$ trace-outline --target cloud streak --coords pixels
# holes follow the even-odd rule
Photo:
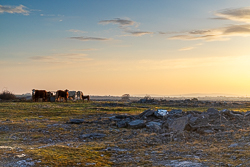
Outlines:
[[[250,24],[246,24],[246,23],[250,23],[250,7],[244,7],[246,8],[227,9],[221,10],[215,13],[216,17],[217,15],[218,17],[213,19],[226,20],[230,20],[242,22],[247,22],[244,24],[238,24],[221,27],[212,29],[202,30],[196,30],[194,31],[175,33],[179,35],[175,35],[168,38],[170,39],[187,40],[195,40],[216,41],[221,41],[230,40],[231,37],[236,36],[242,36],[240,37],[250,36]]]
[[[103,25],[107,24],[111,24],[109,23],[113,24],[117,24],[121,26],[131,26],[135,24],[137,22],[131,21],[133,20],[126,19],[114,18],[116,19],[106,20],[99,21],[99,24],[105,24]]]
[[[33,57],[29,57],[29,59],[37,61],[49,60],[53,60],[53,58],[48,56],[31,56]]]
[[[153,34],[153,32],[145,31],[134,31],[130,30],[132,31],[124,31],[132,35],[133,36],[140,36],[148,34]]]
[[[70,53],[66,54],[54,54],[47,56],[34,56],[27,58],[33,61],[47,63],[58,63],[63,62],[61,63],[67,62],[68,64],[71,63],[82,61],[84,61],[91,60],[91,59],[87,57],[87,54],[77,53]]]
[[[29,15],[30,11],[26,10],[27,7],[26,7],[22,5],[16,6],[0,5],[0,13],[9,13],[13,14],[16,13],[25,15]]]
[[[223,41],[228,40],[233,36],[250,36],[250,26],[249,24],[246,24],[242,25],[231,25],[226,27],[214,29],[204,30],[199,30],[187,32],[184,34],[173,36],[168,39],[192,40],[197,40],[216,41]]]
[[[215,15],[219,16],[220,17],[214,19],[225,19],[237,21],[250,23],[250,7],[245,7],[243,8],[227,9],[222,10],[215,13]]]
[[[115,18],[116,19],[109,20],[105,20],[99,21],[99,24],[104,24],[102,25],[111,24],[118,24],[120,29],[124,31],[123,32],[130,34],[128,35],[124,35],[127,36],[142,36],[148,34],[152,34],[154,33],[147,31],[133,30],[130,28],[135,28],[139,26],[139,23],[136,22],[129,19],[125,19]]]
[[[196,47],[186,47],[179,49],[179,51],[185,51],[192,50]]]
[[[88,33],[85,31],[74,29],[69,29],[71,30],[67,30],[67,31],[75,33]]]
[[[111,38],[107,38],[93,37],[70,37],[70,39],[74,39],[82,41],[107,41],[111,40]]]

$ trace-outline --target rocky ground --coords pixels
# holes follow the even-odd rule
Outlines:
[[[250,112],[247,111],[247,103],[244,103],[244,111],[240,111],[227,106],[200,108],[185,108],[181,107],[172,109],[156,104],[143,105],[140,103],[113,103],[93,102],[88,104],[82,104],[70,103],[66,104],[60,103],[42,103],[26,104],[20,108],[19,103],[0,103],[1,108],[0,131],[0,153],[1,155],[0,166],[184,166],[188,167],[209,166],[250,166],[250,129],[249,125],[250,121]],[[17,115],[22,112],[30,113],[24,117]],[[13,111],[12,115],[9,111]],[[175,104],[179,102],[172,102]]]

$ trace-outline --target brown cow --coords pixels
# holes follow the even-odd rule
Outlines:
[[[90,100],[90,96],[88,95],[84,96],[82,93],[82,98],[84,103],[84,99],[87,99],[87,102],[91,101]]]
[[[56,92],[57,101],[60,101],[61,98],[64,98],[67,103],[67,99],[69,98],[69,94],[67,88],[65,91],[59,90]]]
[[[32,93],[32,97],[35,102],[37,102],[39,98],[42,98],[42,101],[47,101],[47,94],[46,90],[34,90],[33,88]]]

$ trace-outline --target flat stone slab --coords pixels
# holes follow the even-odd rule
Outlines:
[[[168,113],[171,114],[182,114],[182,110],[178,109],[180,110],[173,109],[175,110],[172,110]]]
[[[128,123],[128,127],[133,129],[144,128],[146,125],[144,120],[136,120],[132,121]]]
[[[204,165],[205,164],[189,161],[183,161],[173,160],[168,163],[164,165],[166,166],[177,167],[203,167]]]
[[[146,128],[159,130],[160,128],[161,130],[162,123],[158,122],[150,121],[152,122],[148,122],[146,125]]]
[[[167,115],[168,114],[167,110],[158,109],[158,110],[154,112],[154,114],[157,118],[161,118]]]
[[[80,124],[84,122],[84,120],[82,119],[70,119],[70,121],[66,123],[73,124]]]
[[[188,117],[186,116],[182,117],[176,119],[169,125],[169,129],[173,131],[179,132],[183,131],[188,123]]]
[[[93,133],[89,134],[84,134],[79,137],[81,138],[101,138],[106,137],[106,134],[98,133]]]

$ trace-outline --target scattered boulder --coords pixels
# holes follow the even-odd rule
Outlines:
[[[207,112],[202,113],[205,114],[209,116],[209,118],[208,122],[212,124],[216,124],[220,122],[220,119],[217,118],[220,118],[220,113],[217,109],[211,108],[210,107],[207,111]]]
[[[194,116],[198,116],[203,113],[199,111],[187,111],[188,116],[190,114]]]
[[[144,120],[137,120],[139,119],[132,121],[128,123],[128,128],[137,129],[139,128],[143,128],[147,125],[145,123],[147,122]]]
[[[218,115],[219,113],[219,111],[218,110],[213,108],[209,108],[206,113],[206,114],[211,115]]]
[[[238,143],[234,143],[229,146],[228,147],[228,148],[237,147],[240,145]]]
[[[84,139],[85,138],[101,138],[106,137],[106,134],[98,133],[92,133],[90,134],[84,134],[79,137]]]
[[[197,117],[192,117],[189,119],[189,123],[192,125],[207,125],[209,121],[209,115],[205,114],[202,114]]]
[[[148,122],[146,125],[146,128],[156,130],[160,130],[162,125],[162,123],[158,122],[150,121],[152,122]]]
[[[189,161],[183,161],[173,160],[169,160],[165,162],[164,165],[164,166],[177,167],[202,167],[207,166],[201,163]]]
[[[245,113],[245,117],[246,117],[250,116],[250,111],[248,111]]]
[[[155,110],[154,115],[158,118],[162,118],[168,114],[167,110],[164,110],[160,109],[156,111]]]
[[[185,126],[185,130],[190,131],[194,131],[200,134],[211,133],[213,133],[219,131],[224,131],[225,129],[225,127],[223,126],[217,125],[219,126],[213,125],[204,125],[192,126],[191,124],[188,124]]]
[[[130,117],[127,115],[118,115],[116,116],[115,117],[115,118],[120,119],[125,119]]]
[[[80,124],[84,122],[84,119],[70,119],[70,121],[66,123],[71,124]]]
[[[182,114],[182,110],[178,110],[174,109],[175,110],[172,110],[168,113],[171,114]]]
[[[152,130],[159,133],[174,132],[178,133],[185,131],[183,130],[195,132],[199,134],[213,134],[219,132],[227,130],[225,124],[240,122],[248,119],[247,116],[250,116],[250,111],[246,113],[240,112],[231,111],[226,109],[219,111],[213,108],[209,108],[206,112],[194,111],[183,112],[182,110],[172,110],[169,112],[166,110],[160,110],[160,109],[156,111],[151,109],[146,110],[140,114],[135,116],[122,115],[114,116],[112,118],[118,128],[131,128],[133,129],[146,128],[151,131]],[[236,125],[239,127],[240,125]]]
[[[237,121],[243,120],[244,116],[243,113],[231,111],[226,109],[225,109],[221,111],[221,113],[224,117],[225,116],[226,119],[233,120],[239,120]]]
[[[121,120],[116,122],[116,126],[119,128],[126,128],[127,127],[129,122],[131,122],[131,119],[129,118],[125,118],[127,119]]]
[[[146,119],[148,117],[153,115],[155,111],[150,109],[146,110],[137,116],[139,116],[139,118]]]
[[[173,131],[180,132],[182,132],[185,128],[188,123],[188,118],[187,116],[183,116],[185,117],[178,118],[174,120],[173,121],[169,126],[169,129]]]

